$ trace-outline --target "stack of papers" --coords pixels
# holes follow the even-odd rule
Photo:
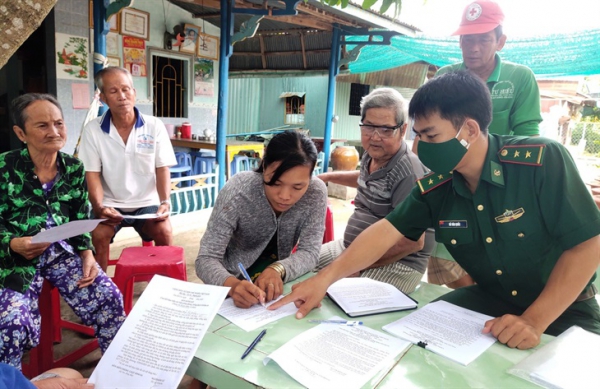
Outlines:
[[[309,388],[342,388],[349,389],[362,387],[378,372],[386,367],[392,368],[394,358],[409,347],[410,343],[390,336],[364,326],[350,326],[335,324],[321,324],[297,336],[266,357],[263,362],[265,365],[272,360],[278,364],[284,371],[301,384]],[[338,316],[331,320],[341,320]]]
[[[509,373],[547,388],[571,388],[576,389],[594,387],[598,384],[598,375],[596,369],[600,368],[600,335],[589,332],[577,326],[573,326],[550,342],[508,370]]]
[[[444,301],[436,301],[398,320],[383,327],[383,330],[463,365],[467,365],[489,348],[497,340],[490,334],[482,334],[485,322],[493,318],[493,317],[469,310]]]

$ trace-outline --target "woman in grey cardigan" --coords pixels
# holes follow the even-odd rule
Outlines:
[[[239,172],[229,180],[219,194],[202,240],[195,266],[198,277],[208,284],[227,286],[231,288],[229,294],[234,300],[236,306],[246,308],[258,303],[273,300],[282,295],[283,283],[294,279],[312,270],[317,264],[323,237],[327,202],[327,191],[323,182],[311,176],[317,159],[316,147],[308,137],[298,132],[286,131],[273,137],[267,146],[261,166],[254,172]],[[238,266],[239,262],[247,270],[254,283],[245,281]]]

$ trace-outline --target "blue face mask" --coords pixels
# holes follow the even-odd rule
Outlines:
[[[444,174],[453,171],[462,159],[470,146],[466,140],[457,140],[458,136],[462,130],[462,127],[454,138],[448,141],[440,143],[428,143],[421,140],[418,144],[418,156],[424,165],[434,172]]]

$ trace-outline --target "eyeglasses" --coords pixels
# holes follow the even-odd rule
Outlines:
[[[384,139],[385,138],[390,138],[394,135],[396,130],[402,127],[403,123],[393,127],[385,126],[381,126],[362,124],[362,123],[358,125],[360,126],[362,135],[372,137],[376,132],[380,138]]]

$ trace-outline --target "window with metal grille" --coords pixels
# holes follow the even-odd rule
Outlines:
[[[185,87],[185,74],[187,61],[155,55],[152,58],[152,68],[153,80],[152,84],[153,90],[153,99],[154,103],[153,110],[153,114],[158,117],[166,117],[181,118],[186,117],[187,105],[187,90]]]
[[[370,86],[362,84],[352,83],[351,85],[349,105],[349,115],[360,116],[360,103],[362,98],[368,94],[370,90]]]

